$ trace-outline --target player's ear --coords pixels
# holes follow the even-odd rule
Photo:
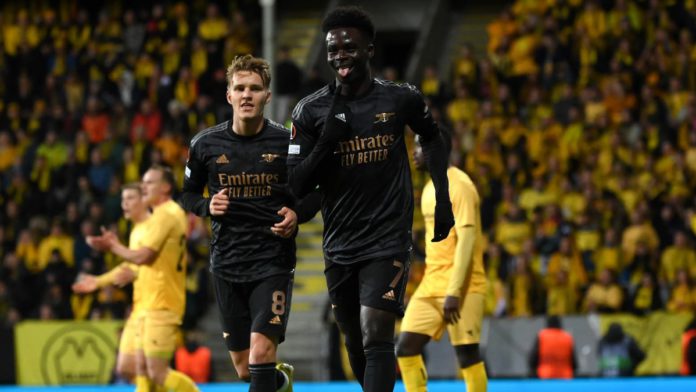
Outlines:
[[[271,99],[272,93],[270,90],[267,90],[266,97],[264,102],[266,103],[264,104],[268,104],[269,103]]]
[[[375,49],[374,44],[370,43],[367,48],[368,58],[371,59],[373,58],[375,51]]]
[[[230,86],[228,86],[228,88],[226,90],[226,96],[227,102],[231,105],[233,104],[232,99],[232,92]]]

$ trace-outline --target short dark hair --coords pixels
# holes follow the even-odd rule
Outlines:
[[[159,164],[154,164],[148,169],[158,171],[162,174],[162,180],[170,186],[170,194],[172,195],[176,193],[177,189],[177,183],[174,174],[170,168]]]
[[[344,27],[344,28],[349,27],[355,28],[361,31],[372,41],[375,39],[375,28],[370,16],[363,9],[356,6],[342,6],[344,7],[339,7],[330,12],[324,19],[322,23],[322,30],[325,34],[334,29]]]
[[[547,318],[547,328],[552,328],[561,329],[562,327],[562,322],[560,317],[556,315],[552,315]]]
[[[136,182],[131,182],[126,184],[121,187],[121,191],[132,190],[137,191],[141,196],[142,194],[142,188],[140,183]]]

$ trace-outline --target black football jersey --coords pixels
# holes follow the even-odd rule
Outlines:
[[[287,185],[286,155],[288,148],[289,129],[266,119],[263,129],[255,136],[241,136],[232,131],[230,120],[202,131],[192,139],[185,174],[181,203],[185,209],[201,216],[209,216],[209,198],[203,198],[202,193],[207,184],[210,196],[225,188],[230,198],[230,203],[226,214],[219,216],[211,216],[212,233],[210,259],[212,273],[226,280],[238,282],[258,280],[268,276],[291,272],[296,264],[294,238],[285,239],[273,234],[270,228],[283,219],[276,213],[284,206],[293,208],[294,200]]]
[[[408,154],[404,138],[406,124],[420,135],[431,137],[439,132],[421,93],[414,86],[375,79],[368,92],[349,101],[351,133],[339,142],[333,156],[317,176],[322,198],[322,211],[324,222],[324,252],[327,259],[335,263],[348,264],[409,251],[411,246],[411,230],[413,210],[413,198]],[[334,85],[328,85],[301,100],[292,112],[293,125],[288,153],[288,165],[291,169],[309,155],[324,127],[325,118],[333,101]]]

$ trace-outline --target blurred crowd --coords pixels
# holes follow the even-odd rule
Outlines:
[[[482,201],[482,220],[488,239],[485,260],[490,281],[487,312],[497,316],[561,315],[590,312],[633,312],[640,315],[656,310],[696,312],[696,253],[693,246],[696,227],[696,26],[696,0],[517,0],[489,24],[487,53],[476,57],[470,45],[463,46],[454,63],[450,84],[430,66],[425,70],[421,89],[431,100],[441,122],[452,128],[454,139],[453,161],[475,179]]]
[[[486,313],[497,316],[627,311],[642,315],[655,310],[696,311],[696,193],[696,0],[518,0],[488,25],[488,51],[479,56],[466,44],[457,55],[450,75],[440,75],[434,65],[426,68],[419,86],[431,103],[434,116],[453,133],[453,162],[473,177],[482,199],[482,221],[488,240],[485,257],[490,282]],[[125,242],[130,226],[120,215],[120,186],[137,180],[146,167],[155,163],[169,165],[181,181],[189,139],[200,130],[231,116],[225,97],[225,67],[235,55],[258,52],[259,12],[257,1],[143,3],[130,9],[115,1],[103,7],[64,0],[51,9],[37,2],[3,4],[0,19],[1,42],[0,75],[0,320],[11,323],[24,319],[96,319],[124,317],[130,293],[112,286],[92,295],[73,295],[69,286],[80,272],[100,273],[120,263],[112,255],[91,251],[84,239],[104,226],[116,228]],[[207,276],[208,227],[201,219],[191,217],[187,315],[185,325],[192,328],[209,303]],[[322,86],[316,74],[298,84],[297,70],[282,49],[276,75],[284,116],[294,100]],[[392,68],[377,73],[383,78],[395,78]],[[416,191],[426,180],[414,172]],[[413,231],[423,230],[417,215]]]
[[[102,226],[115,228],[126,244],[130,225],[121,216],[120,189],[123,184],[138,181],[144,169],[155,163],[168,165],[181,180],[191,136],[231,115],[225,99],[226,82],[225,67],[236,55],[255,51],[258,26],[246,20],[257,20],[258,2],[244,0],[210,3],[205,1],[157,3],[146,1],[126,9],[123,2],[94,3],[65,0],[52,3],[37,1],[3,3],[0,12],[1,49],[0,62],[0,261],[0,320],[11,323],[28,318],[53,319],[91,319],[122,318],[128,309],[129,292],[109,286],[92,295],[74,295],[69,288],[80,272],[100,274],[121,262],[112,255],[95,252],[85,243],[86,236],[98,233]],[[186,315],[183,327],[193,327],[210,302],[207,282],[208,228],[200,219],[190,217]]]

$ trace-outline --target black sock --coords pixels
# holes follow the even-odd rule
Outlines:
[[[396,359],[393,342],[376,342],[366,347],[365,352],[366,363],[363,388],[365,392],[392,392],[394,388],[396,377]]]
[[[281,372],[281,371],[276,369],[276,379],[277,389],[279,389],[284,386],[284,385],[286,381],[286,377],[285,373]]]
[[[276,392],[277,388],[276,363],[264,363],[262,364],[250,364],[249,367],[251,382],[249,389],[250,392]]]

